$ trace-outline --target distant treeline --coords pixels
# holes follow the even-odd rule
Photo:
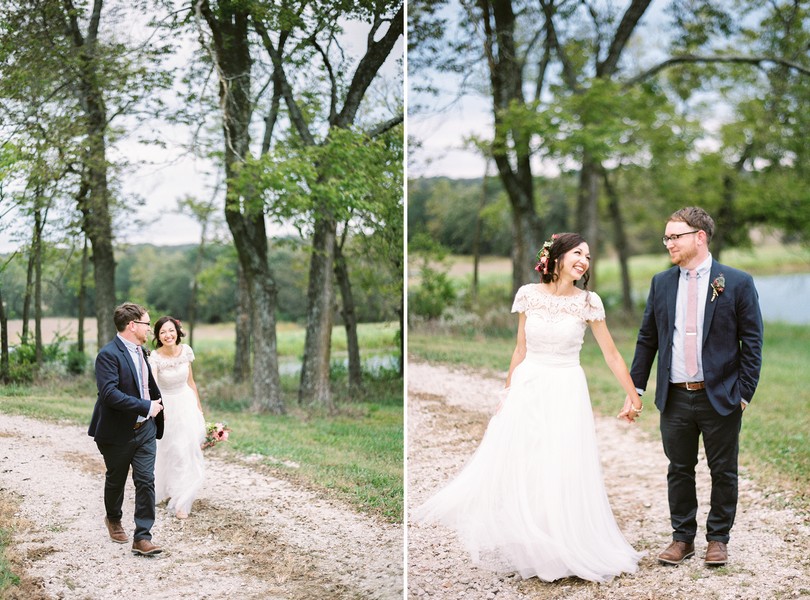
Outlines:
[[[192,293],[194,268],[199,251],[197,245],[163,246],[144,244],[123,247],[116,250],[116,298],[142,303],[153,314],[171,314],[181,319],[188,318]],[[197,280],[196,320],[203,323],[216,323],[234,320],[236,307],[237,259],[235,248],[230,244],[214,243],[206,246]],[[278,305],[277,316],[280,321],[300,322],[305,321],[309,250],[299,239],[271,240],[268,261],[278,287]],[[81,252],[47,245],[43,269],[42,298],[43,316],[78,317]],[[352,280],[359,322],[373,322],[398,319],[395,312],[400,299],[387,297],[379,291],[394,274],[383,265],[375,264],[359,255],[353,258]],[[7,319],[22,318],[26,289],[28,255],[18,254],[1,258],[10,261],[0,275]],[[93,279],[90,275],[87,280],[85,316],[95,316]],[[340,311],[335,308],[336,322],[340,322]]]

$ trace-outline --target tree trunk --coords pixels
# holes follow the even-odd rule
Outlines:
[[[115,289],[115,263],[113,245],[112,222],[110,211],[107,172],[106,141],[107,116],[105,103],[100,86],[104,76],[99,72],[95,53],[103,0],[94,0],[86,39],[79,27],[79,22],[72,3],[68,0],[65,4],[65,20],[69,28],[69,37],[78,53],[76,93],[84,112],[83,124],[86,149],[83,159],[83,192],[79,194],[78,203],[83,216],[83,229],[91,243],[93,251],[95,294],[95,305],[97,321],[97,346],[100,347],[115,337],[116,329],[112,318],[116,304]]]
[[[34,246],[36,234],[36,225],[32,233],[32,241],[30,251],[28,258],[27,266],[26,285],[23,300],[22,321],[20,341],[23,345],[28,343],[29,333],[30,328],[29,326],[31,302],[32,302],[34,279],[34,266],[35,262],[34,253]]]
[[[599,247],[598,204],[599,191],[598,180],[598,166],[589,154],[585,152],[580,175],[577,204],[577,220],[576,229],[585,239],[589,245],[591,256],[590,281],[590,287],[596,289],[596,270]]]
[[[87,274],[89,263],[89,256],[87,238],[85,235],[83,238],[83,246],[78,296],[78,318],[77,351],[83,353],[85,350],[85,343],[84,326],[86,310],[86,288]]]
[[[512,293],[515,294],[520,286],[526,283],[527,273],[530,273],[534,264],[533,259],[541,244],[539,232],[539,221],[533,207],[529,209],[525,202],[513,203],[512,217],[513,230],[512,260],[513,264],[512,279]]]
[[[345,242],[345,235],[342,244],[335,244],[335,276],[340,290],[342,302],[342,309],[341,313],[347,337],[349,387],[353,390],[359,389],[362,385],[362,372],[357,327],[357,315],[346,261],[341,248]]]
[[[616,190],[610,181],[607,171],[602,168],[603,181],[608,198],[608,208],[614,228],[614,244],[617,251],[620,267],[622,290],[622,298],[623,308],[626,313],[631,314],[633,310],[632,289],[629,272],[629,250],[621,212],[620,199]]]
[[[490,160],[487,159],[484,172],[482,179],[481,195],[478,210],[476,214],[476,219],[474,233],[472,242],[473,258],[473,275],[471,295],[474,304],[477,300],[479,281],[480,241],[482,225],[481,218],[481,214],[487,202],[487,174],[489,170]]]
[[[2,294],[2,289],[0,285],[0,381],[7,384],[9,380],[9,356],[8,333],[8,321],[6,316]]]
[[[523,90],[523,65],[516,49],[515,38],[516,21],[511,2],[503,1],[477,0],[482,13],[485,40],[484,50],[489,70],[493,101],[493,113],[495,125],[495,139],[492,150],[492,155],[512,207],[513,227],[513,242],[512,249],[513,271],[512,280],[513,294],[523,284],[532,265],[531,260],[539,245],[542,228],[534,206],[533,176],[531,166],[530,135],[519,126],[509,127],[503,122],[503,112],[514,104],[525,105]]]
[[[250,293],[244,271],[240,263],[237,268],[236,311],[236,334],[234,372],[234,382],[239,383],[246,381],[251,371],[250,364],[251,360],[251,312]]]
[[[334,407],[329,378],[330,368],[331,335],[333,319],[334,299],[333,271],[334,263],[334,249],[336,241],[336,222],[327,216],[316,216],[310,264],[307,299],[308,308],[305,345],[299,392],[299,403],[306,405],[316,405],[325,407],[332,411]]]
[[[220,107],[222,111],[225,165],[227,180],[225,214],[248,285],[251,302],[251,325],[253,330],[252,409],[258,412],[268,411],[277,414],[286,412],[279,378],[276,333],[276,321],[277,289],[267,261],[267,236],[263,212],[257,199],[245,196],[245,192],[236,186],[235,178],[237,169],[249,154],[249,129],[253,107],[251,100],[251,57],[248,37],[250,20],[249,3],[220,3],[215,12],[206,0],[192,1],[192,9],[206,21],[212,32],[212,46],[219,79]]]
[[[38,370],[42,368],[44,363],[44,359],[42,333],[42,244],[43,218],[41,209],[38,206],[34,211],[34,218],[35,222],[34,235],[32,254],[34,258],[34,307],[35,329],[35,357]],[[39,203],[40,197],[38,192],[36,202]]]

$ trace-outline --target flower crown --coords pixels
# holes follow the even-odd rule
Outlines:
[[[550,239],[545,241],[541,249],[536,256],[537,263],[534,269],[538,272],[544,274],[548,274],[548,264],[550,256],[550,249],[559,236],[559,234],[554,233]]]

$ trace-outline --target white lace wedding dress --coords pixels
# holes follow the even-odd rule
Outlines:
[[[455,530],[476,563],[500,571],[517,572],[524,578],[535,576],[548,582],[571,575],[601,583],[624,572],[633,573],[641,556],[626,542],[614,519],[604,486],[587,383],[578,359],[588,321],[605,319],[604,309],[598,294],[584,291],[572,297],[559,297],[544,293],[536,283],[520,287],[511,312],[526,312],[527,357],[513,370],[511,385],[500,412],[493,417],[478,448],[461,473],[413,513],[415,521],[439,521]]]
[[[188,384],[189,366],[194,359],[194,353],[190,346],[181,343],[179,356],[165,358],[156,351],[151,353],[149,358],[151,367],[162,396],[165,418],[164,436],[157,443],[157,454],[155,468],[156,503],[169,499],[168,510],[173,513],[180,512],[190,514],[192,504],[204,482],[205,470],[201,444],[205,437],[205,420],[198,408],[196,395]]]

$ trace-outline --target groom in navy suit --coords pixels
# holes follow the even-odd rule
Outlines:
[[[657,353],[658,357],[655,402],[661,414],[660,427],[664,451],[669,461],[667,482],[673,542],[657,557],[662,564],[679,564],[694,554],[694,540],[697,530],[697,499],[695,479],[699,440],[701,434],[712,481],[710,507],[706,527],[707,550],[704,561],[710,567],[727,563],[727,545],[736,512],[738,492],[738,453],[742,414],[753,398],[760,375],[763,326],[756,289],[750,275],[714,261],[708,248],[715,228],[712,218],[701,208],[689,207],[673,213],[666,226],[663,241],[675,266],[653,277],[637,341],[631,376],[640,393],[645,389]],[[621,415],[631,421],[629,398]]]
[[[95,364],[98,395],[88,432],[94,439],[104,459],[106,468],[104,498],[106,514],[105,521],[110,538],[117,543],[128,543],[128,538],[121,523],[124,491],[130,467],[135,488],[135,530],[133,538],[132,553],[142,555],[155,555],[163,550],[152,542],[151,529],[155,520],[155,499],[154,472],[156,453],[156,440],[162,437],[164,425],[160,392],[150,370],[143,345],[147,340],[150,329],[149,315],[143,307],[132,303],[125,303],[115,308],[114,319],[118,335],[99,351]]]

